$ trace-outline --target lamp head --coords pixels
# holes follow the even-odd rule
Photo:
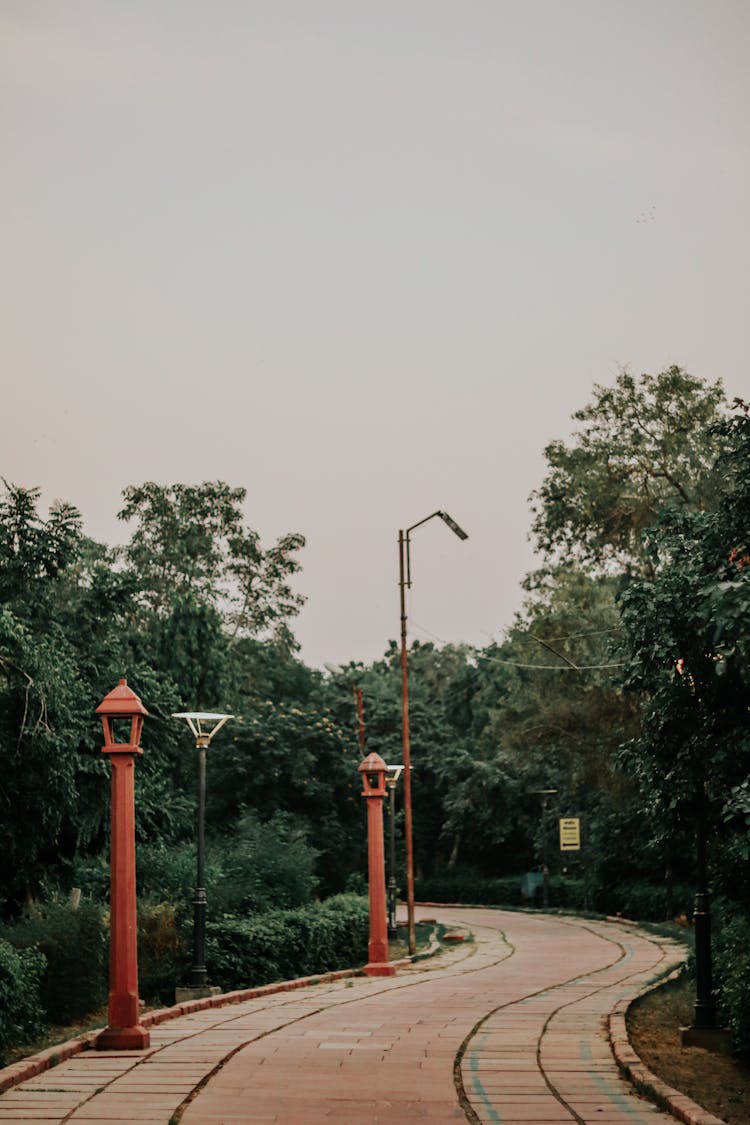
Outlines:
[[[229,719],[234,718],[233,714],[201,712],[172,713],[172,717],[184,720],[190,729],[196,741],[196,748],[203,749],[207,748],[212,738]]]
[[[439,510],[436,514],[440,517],[455,534],[462,540],[468,539],[468,535],[445,511]]]

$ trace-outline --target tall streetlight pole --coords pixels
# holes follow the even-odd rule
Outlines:
[[[439,510],[410,527],[399,531],[399,574],[401,631],[402,725],[402,737],[404,776],[404,804],[408,925],[408,947],[411,954],[416,953],[416,941],[414,921],[414,879],[410,747],[408,682],[407,624],[405,589],[411,586],[410,561],[410,533],[418,527],[436,517],[440,517],[461,540],[466,540],[469,536],[446,512]]]
[[[205,805],[206,783],[206,752],[212,738],[225,723],[234,716],[229,714],[200,712],[184,712],[171,715],[185,721],[194,737],[199,759],[198,814],[197,821],[197,866],[196,889],[194,903],[194,953],[190,989],[200,995],[207,994],[208,985],[205,961],[205,930],[207,903],[204,869],[205,863]]]

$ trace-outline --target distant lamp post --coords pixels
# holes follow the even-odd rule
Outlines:
[[[144,1049],[150,1045],[150,1033],[139,1024],[137,948],[134,795],[134,764],[136,755],[142,755],[140,741],[144,716],[148,713],[138,696],[128,687],[124,678],[96,709],[102,720],[105,744],[101,751],[109,757],[111,767],[110,928],[108,1026],[96,1037],[95,1046],[100,1050]],[[125,741],[117,741],[115,723],[128,727]]]
[[[386,913],[384,850],[382,800],[386,793],[385,779],[388,767],[379,754],[369,753],[358,768],[362,776],[363,788],[362,793],[367,803],[369,910],[370,930],[368,948],[368,962],[364,967],[365,974],[371,976],[384,976],[395,975],[396,968],[388,959],[388,947]]]
[[[391,940],[397,936],[396,907],[397,893],[398,891],[395,874],[395,790],[404,767],[400,765],[387,765],[386,784],[389,797],[389,874],[387,888],[388,910],[388,936]]]
[[[364,752],[365,742],[365,731],[363,705],[363,692],[360,686],[354,681],[349,679],[346,672],[338,665],[325,661],[324,666],[332,675],[343,676],[351,685],[355,700],[357,712],[358,736],[360,747]]]
[[[406,858],[408,931],[408,947],[411,954],[416,953],[416,940],[414,920],[414,872],[411,781],[410,774],[410,740],[408,682],[407,623],[405,596],[405,589],[411,586],[410,557],[410,532],[437,516],[463,541],[469,536],[446,512],[439,510],[410,527],[399,531],[399,571],[401,630],[402,723],[404,782],[404,819]]]
[[[193,735],[198,752],[199,772],[197,829],[197,868],[196,889],[194,901],[194,953],[190,989],[178,992],[202,993],[208,990],[207,973],[205,962],[205,931],[207,900],[205,889],[205,805],[206,783],[206,751],[213,737],[233,715],[220,713],[194,712],[173,713],[172,717],[184,720]]]
[[[542,805],[542,845],[543,907],[546,909],[549,905],[549,877],[548,854],[548,837],[547,810],[550,797],[558,793],[558,789],[543,789],[532,791],[537,795],[541,797]]]

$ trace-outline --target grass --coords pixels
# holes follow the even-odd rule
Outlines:
[[[679,1028],[691,1025],[693,1018],[694,984],[684,976],[676,982],[663,985],[635,1003],[627,1016],[628,1033],[632,1046],[651,1071],[670,1086],[691,1098],[706,1110],[732,1125],[750,1125],[750,1067],[731,1056],[695,1047],[684,1048],[680,1046]]]

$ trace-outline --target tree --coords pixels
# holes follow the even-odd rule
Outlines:
[[[665,512],[647,540],[654,579],[633,584],[621,596],[622,616],[634,660],[626,684],[644,695],[644,728],[642,736],[624,748],[623,761],[639,779],[655,816],[664,812],[692,823],[699,816],[716,825],[733,817],[750,781],[750,734],[746,723],[750,700],[750,628],[750,557],[747,513],[750,508],[750,420],[746,413],[719,426],[716,477],[723,491],[715,512]]]
[[[611,565],[637,575],[648,572],[649,561],[640,544],[643,531],[654,523],[660,510],[665,507],[681,510],[704,510],[715,506],[717,492],[713,466],[721,437],[709,428],[721,418],[724,393],[720,380],[711,385],[674,365],[655,376],[644,374],[638,377],[621,370],[613,388],[595,385],[593,402],[572,416],[584,425],[569,444],[556,439],[546,447],[547,474],[540,489],[532,494],[534,520],[531,531],[539,549],[558,558],[599,569]]]
[[[196,604],[208,606],[219,611],[230,637],[272,637],[290,650],[296,647],[288,622],[298,613],[305,599],[293,590],[289,579],[301,569],[293,554],[304,546],[304,536],[295,533],[282,536],[273,547],[263,550],[258,532],[244,526],[241,508],[247,490],[216,481],[194,486],[179,484],[164,487],[151,482],[124,489],[125,504],[117,517],[126,522],[137,521],[131,540],[123,553],[128,567],[139,576],[140,599],[159,619],[170,615],[175,598],[191,599]]]

